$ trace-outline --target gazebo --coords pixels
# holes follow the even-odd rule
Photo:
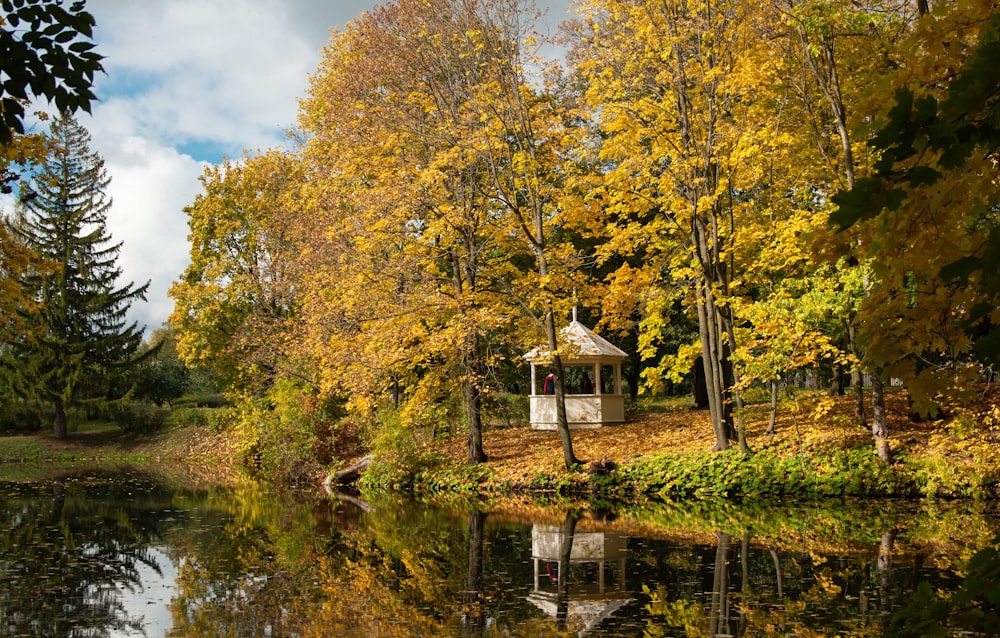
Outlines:
[[[573,319],[559,334],[561,358],[567,379],[566,402],[567,423],[571,429],[591,429],[614,423],[621,423],[625,421],[624,398],[621,389],[621,362],[629,355],[577,321],[575,308]],[[556,398],[549,383],[545,381],[546,373],[539,375],[538,367],[548,368],[552,361],[552,355],[546,348],[536,347],[524,356],[531,366],[530,392],[530,423],[533,430],[555,430],[557,426]]]

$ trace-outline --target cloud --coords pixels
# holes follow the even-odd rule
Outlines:
[[[118,260],[125,280],[140,285],[150,281],[147,303],[135,302],[130,318],[151,329],[158,327],[168,318],[174,304],[166,297],[169,286],[182,273],[188,262],[187,218],[182,209],[192,202],[200,189],[199,178],[206,164],[139,136],[107,136],[94,142],[93,146],[103,157],[112,180],[107,193],[114,202],[108,217],[108,225],[116,242],[122,242]]]
[[[97,23],[95,37],[107,71],[94,84],[100,102],[95,105],[92,118],[81,115],[79,120],[91,130],[93,148],[103,156],[112,179],[108,194],[115,200],[107,222],[115,242],[124,242],[119,257],[125,282],[150,283],[147,303],[135,302],[129,317],[152,330],[167,320],[174,304],[166,292],[189,263],[188,225],[184,210],[201,190],[198,179],[207,163],[218,163],[224,156],[239,157],[243,151],[275,147],[284,141],[284,130],[294,124],[298,100],[305,92],[309,74],[315,70],[333,20],[345,21],[358,12],[343,6],[324,12],[308,0],[289,2],[277,0],[183,0],[132,2],[93,0],[87,4]]]

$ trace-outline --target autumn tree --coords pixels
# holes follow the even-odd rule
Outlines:
[[[310,138],[307,154],[323,177],[309,187],[330,222],[311,254],[327,262],[315,277],[317,296],[331,305],[316,316],[336,312],[340,318],[323,345],[327,361],[341,361],[348,385],[366,379],[368,391],[403,384],[404,414],[419,420],[451,379],[463,388],[471,463],[485,458],[481,446],[481,402],[491,371],[500,361],[521,308],[556,335],[550,293],[552,248],[546,245],[554,231],[557,204],[551,180],[558,161],[544,132],[556,122],[546,111],[548,103],[529,88],[522,61],[532,13],[523,2],[407,1],[393,2],[361,18],[332,40],[303,110],[302,123]],[[568,466],[575,463],[567,428],[563,428]]]
[[[236,391],[266,388],[282,364],[287,323],[295,313],[295,283],[288,274],[295,260],[295,247],[290,238],[290,219],[295,213],[293,194],[300,178],[296,158],[279,150],[206,168],[201,180],[204,190],[185,211],[190,219],[191,263],[169,291],[176,304],[169,323],[177,330],[177,350],[188,366],[209,368],[217,374],[223,384]]]
[[[344,303],[314,310],[319,313],[340,312],[342,317],[354,317],[351,351],[363,355],[365,342],[378,347],[361,358],[370,371],[357,379],[377,374],[367,388],[354,387],[361,396],[391,387],[408,419],[416,419],[453,385],[461,388],[468,431],[468,461],[475,463],[486,459],[482,446],[482,408],[491,368],[486,342],[507,319],[481,273],[496,267],[498,234],[493,207],[485,193],[485,166],[461,143],[470,117],[467,107],[469,76],[478,70],[468,38],[478,26],[474,12],[458,4],[442,2],[429,8],[419,3],[401,2],[385,5],[357,20],[331,43],[303,111],[302,122],[315,134],[307,151],[322,171],[340,176],[334,183],[352,213],[368,222],[361,229],[352,224],[328,231],[350,241],[350,262],[332,270],[339,279],[320,282],[328,300],[333,293]]]
[[[105,221],[111,202],[105,193],[109,181],[102,157],[89,149],[90,133],[68,115],[53,121],[45,159],[19,191],[20,221],[15,227],[21,241],[44,261],[53,264],[52,268],[29,268],[21,277],[25,298],[40,302],[36,313],[25,307],[21,311],[28,328],[20,339],[13,340],[6,363],[20,392],[52,403],[55,409],[53,428],[58,439],[67,437],[66,408],[81,402],[111,400],[112,382],[122,378],[142,360],[136,353],[142,341],[142,329],[126,316],[133,300],[143,299],[148,285],[118,284],[121,273],[117,258],[121,245],[112,243]]]
[[[733,271],[738,229],[748,208],[736,198],[739,191],[751,192],[754,172],[741,170],[748,157],[748,135],[753,123],[747,121],[745,104],[752,102],[752,95],[744,80],[755,5],[741,2],[706,3],[616,2],[595,1],[584,4],[573,60],[589,81],[587,100],[599,118],[606,139],[600,155],[609,166],[605,176],[606,210],[614,227],[609,248],[630,253],[641,248],[648,256],[644,274],[637,279],[649,285],[641,344],[656,344],[656,332],[668,317],[655,310],[673,307],[670,299],[683,298],[698,318],[699,342],[661,365],[685,370],[699,353],[703,362],[716,450],[727,449],[732,437],[732,402],[739,403],[738,374],[730,356],[737,345],[732,299],[739,273]],[[637,280],[631,266],[612,279]],[[740,448],[748,449],[740,427]]]
[[[905,32],[912,13],[908,4],[876,1],[851,5],[834,2],[776,2],[788,39],[796,50],[792,61],[799,66],[798,96],[808,110],[811,131],[825,171],[816,175],[816,184],[827,190],[853,187],[858,178],[870,165],[862,119],[868,115],[866,95],[897,56],[900,36]],[[857,332],[860,320],[854,311],[871,287],[871,263],[859,258],[854,248],[864,240],[855,235],[841,240],[842,252],[833,256],[849,255],[862,277],[862,288],[844,291],[860,298],[856,302],[849,298],[842,314],[848,347],[853,358],[852,381],[856,399],[855,414],[860,425],[867,426],[862,389],[862,365],[871,372],[873,413],[871,427],[880,456],[889,459],[888,440],[883,393],[883,370],[867,356]]]
[[[940,3],[918,20],[903,47],[908,56],[893,69],[880,100],[881,109],[872,143],[880,155],[872,173],[835,197],[840,208],[832,221],[862,237],[855,250],[873,262],[874,282],[859,314],[870,357],[906,383],[918,412],[935,412],[940,402],[963,393],[980,372],[979,362],[995,363],[997,229],[997,55],[1000,39],[1000,23],[991,2],[976,1],[954,5]]]

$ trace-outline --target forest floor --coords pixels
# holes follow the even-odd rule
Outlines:
[[[934,419],[911,419],[906,391],[895,389],[886,391],[887,424],[892,453],[905,452],[910,458],[939,457],[956,468],[983,461],[982,449],[991,450],[990,458],[1000,467],[1000,386],[993,384],[971,393],[963,403],[946,406],[946,417]],[[574,455],[583,463],[608,460],[621,464],[641,456],[657,453],[708,451],[715,445],[708,409],[695,409],[690,399],[658,409],[627,413],[627,423],[597,429],[572,431]],[[750,405],[744,409],[744,423],[749,447],[754,451],[770,446],[782,446],[802,452],[870,446],[875,450],[872,429],[859,426],[854,417],[854,395],[831,397],[820,394],[799,394],[794,398],[784,397],[778,407],[774,435],[766,435],[770,414],[769,404]],[[563,454],[558,434],[550,431],[534,431],[525,426],[490,428],[483,437],[488,466],[498,480],[519,484],[528,483],[541,472],[557,476],[564,468]],[[435,445],[436,451],[457,460],[465,456],[465,442],[463,438]],[[870,394],[866,394],[866,413],[870,423],[872,410]]]

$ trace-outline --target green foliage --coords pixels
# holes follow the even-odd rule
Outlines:
[[[228,407],[230,402],[223,393],[207,393],[205,394],[189,394],[181,397],[173,402],[174,408],[183,407],[216,408]]]
[[[46,426],[46,420],[42,410],[38,405],[14,398],[6,398],[6,400],[0,400],[0,431],[13,431],[17,432],[24,431],[36,431]]]
[[[180,428],[199,427],[211,427],[214,429],[220,421],[220,410],[211,408],[189,407],[175,408],[171,410],[171,417],[175,425]]]
[[[387,490],[411,489],[415,478],[419,473],[431,470],[439,465],[440,459],[429,453],[419,445],[414,427],[402,424],[396,411],[388,407],[384,407],[376,414],[373,439],[371,443],[371,449],[375,459],[362,476],[360,482],[361,489]]]
[[[528,424],[530,420],[529,410],[530,406],[528,395],[507,393],[490,394],[484,402],[484,411],[492,416],[491,421],[494,425],[512,426],[516,425],[523,426]]]
[[[152,351],[138,370],[135,392],[135,396],[149,400],[159,405],[171,402],[180,397],[188,390],[190,371],[179,358],[176,345],[176,335],[171,327],[154,330],[148,344],[143,344],[142,351]]]
[[[157,405],[150,401],[132,401],[113,413],[114,421],[123,431],[138,434],[149,434],[162,429],[165,425],[170,415],[169,409]]]
[[[812,456],[808,459],[767,447],[752,456],[745,456],[735,450],[718,453],[707,452],[648,456],[624,465],[617,473],[621,478],[636,485],[640,491],[665,499],[717,497],[806,496],[881,496],[912,494],[913,489],[893,467],[883,463],[867,448],[834,449],[820,457]]]
[[[80,109],[90,112],[90,104],[96,98],[91,89],[95,74],[103,70],[100,55],[92,50],[96,47],[91,41],[95,22],[91,14],[84,10],[84,2],[74,1],[67,10],[61,0],[4,0],[0,5],[4,11],[0,21],[0,51],[4,52],[0,72],[0,146],[11,142],[13,135],[23,133],[24,104],[32,97],[45,98],[54,104],[59,111],[70,112]]]

